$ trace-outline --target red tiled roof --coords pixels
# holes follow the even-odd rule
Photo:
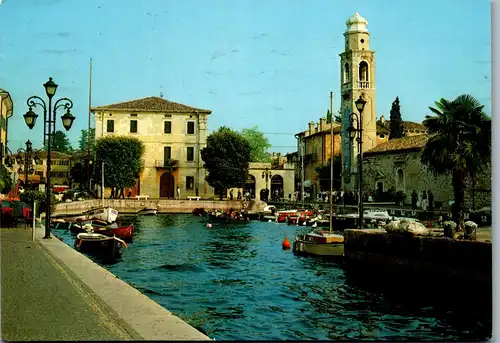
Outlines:
[[[421,123],[407,121],[403,121],[403,131],[405,132],[418,131],[423,131],[427,132],[427,128]],[[377,134],[389,134],[390,130],[390,120],[386,120],[382,123],[379,119],[376,123],[376,128]]]
[[[92,108],[91,111],[114,110],[118,110],[138,112],[164,112],[187,113],[200,113],[211,114],[210,110],[196,108],[173,102],[167,100],[159,97],[148,97],[140,99]]]
[[[420,134],[422,135],[417,135],[400,138],[393,139],[388,141],[389,142],[382,143],[369,150],[363,153],[366,155],[371,154],[393,152],[409,150],[416,150],[423,149],[428,139],[428,135],[424,134]]]

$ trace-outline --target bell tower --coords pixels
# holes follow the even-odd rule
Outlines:
[[[367,29],[368,21],[356,13],[346,21],[347,28],[344,33],[345,39],[345,50],[340,54],[341,80],[341,103],[340,107],[342,118],[342,148],[343,180],[344,188],[355,188],[355,176],[357,172],[357,160],[358,148],[356,140],[350,141],[347,129],[350,124],[349,118],[351,113],[359,115],[354,102],[361,96],[366,102],[362,115],[363,143],[362,148],[363,152],[372,148],[376,145],[376,99],[375,76],[375,51],[370,50],[370,34]]]

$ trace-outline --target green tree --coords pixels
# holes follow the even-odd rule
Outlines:
[[[390,112],[390,127],[389,140],[391,140],[395,138],[402,138],[404,135],[402,118],[400,110],[400,102],[398,97],[397,96],[394,102],[393,100],[392,106]]]
[[[337,116],[336,114],[335,116],[334,114],[334,122],[340,124],[341,124],[342,120],[342,113],[340,109],[339,108]]]
[[[442,99],[435,103],[436,108],[430,107],[430,109],[435,115],[426,117],[423,123],[428,130],[429,138],[423,150],[420,161],[425,165],[435,174],[451,175],[455,202],[452,208],[453,219],[457,225],[457,231],[461,231],[463,227],[463,213],[466,177],[474,177],[481,170],[491,163],[491,119],[483,111],[484,106],[479,103],[473,96],[465,94],[459,96],[452,101]]]
[[[331,110],[327,110],[326,117],[326,122],[329,123],[332,121],[332,115],[330,111]]]
[[[133,187],[139,178],[142,167],[142,158],[144,151],[144,146],[142,142],[136,138],[121,136],[109,136],[98,139],[96,143],[96,165],[94,166],[95,174],[95,179],[101,180],[102,170],[102,162],[104,162],[104,186],[112,188],[112,196],[116,198],[119,189],[123,195],[123,189],[127,187]]]
[[[47,207],[46,193],[38,190],[27,190],[20,194],[20,200],[30,205],[32,205],[34,201],[37,201],[39,208],[41,212],[45,212]],[[55,206],[57,202],[58,202],[53,193],[51,193],[51,212],[55,211]]]
[[[243,129],[240,134],[245,138],[246,138],[250,145],[251,150],[250,155],[250,162],[269,162],[270,158],[268,150],[271,146],[268,140],[264,135],[259,129],[258,126],[253,126],[255,127]]]
[[[78,140],[78,150],[82,152],[87,152],[88,144],[88,130],[81,130],[81,132],[80,136]],[[92,156],[95,150],[95,128],[91,128],[90,131],[90,146],[91,156]]]
[[[204,162],[204,166],[208,173],[206,180],[208,184],[220,191],[220,197],[222,200],[224,189],[232,187],[242,187],[247,179],[251,152],[251,146],[247,139],[241,134],[234,131],[226,127],[221,127],[207,137],[207,146],[201,150],[201,156]]]
[[[78,162],[74,165],[73,165],[70,171],[70,176],[73,182],[79,183],[79,187],[81,190],[87,181],[87,172],[85,166],[82,162]]]
[[[12,188],[14,184],[10,174],[6,167],[5,166],[0,164],[0,193],[3,194],[7,194]]]
[[[51,151],[55,151],[63,153],[70,153],[74,150],[73,149],[67,136],[63,131],[59,130],[53,134],[51,147]],[[47,151],[47,143],[45,143],[44,148],[45,151]]]

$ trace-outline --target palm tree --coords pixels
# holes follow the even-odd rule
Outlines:
[[[464,198],[466,186],[465,182],[467,178],[474,178],[476,174],[491,162],[491,119],[483,111],[483,106],[473,96],[465,94],[457,96],[452,102],[442,98],[439,102],[435,102],[436,108],[428,107],[436,116],[427,116],[423,123],[428,130],[429,138],[423,150],[420,161],[427,166],[435,175],[444,174],[451,174],[455,202],[452,211],[453,219],[457,225],[457,231],[461,231],[463,226],[463,216]]]

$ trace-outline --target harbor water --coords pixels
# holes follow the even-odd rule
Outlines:
[[[134,240],[123,251],[121,260],[113,264],[101,264],[105,268],[193,326],[216,340],[391,340],[486,340],[491,334],[491,309],[480,302],[470,300],[475,298],[466,290],[455,290],[427,282],[426,285],[405,284],[402,280],[379,277],[345,269],[341,260],[296,256],[289,250],[282,250],[281,243],[286,235],[291,242],[297,233],[307,232],[311,228],[268,222],[251,221],[247,224],[215,224],[207,229],[203,218],[190,215],[160,215],[156,216],[135,216],[119,218],[135,224]],[[67,245],[73,246],[74,237],[69,231],[53,230]]]

